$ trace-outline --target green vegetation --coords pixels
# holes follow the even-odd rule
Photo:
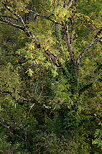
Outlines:
[[[102,12],[102,5],[101,0],[21,0],[1,0],[0,3],[0,95],[0,133],[1,137],[0,142],[0,153],[6,154],[85,154],[102,154],[102,134],[101,127],[102,113],[101,80],[101,65],[102,26],[101,18]]]

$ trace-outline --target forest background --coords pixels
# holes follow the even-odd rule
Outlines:
[[[101,0],[10,0],[0,0],[0,95],[0,132],[1,136],[0,143],[0,153],[11,154],[11,153],[18,154],[96,154],[102,154],[102,133],[101,129],[102,123],[101,124],[102,116],[102,100],[101,93],[102,81],[101,77],[102,35],[102,4]]]

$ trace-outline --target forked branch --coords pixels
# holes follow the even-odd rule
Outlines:
[[[3,4],[9,12],[10,12],[18,18],[21,22],[24,27],[26,27],[26,23],[25,25],[23,18],[17,13],[12,10],[4,3]]]
[[[26,25],[22,17],[23,16],[21,16],[17,13],[11,9],[4,3],[3,4],[7,10],[13,14],[15,16],[16,16],[21,23],[21,25],[22,23],[22,28],[19,29],[22,29],[25,33],[26,35],[30,37],[31,35],[31,34],[28,30]],[[4,22],[12,26],[16,27],[17,28],[21,27],[21,26],[15,26],[15,25],[16,24],[11,23],[8,21],[9,22],[5,21],[7,22],[3,21]],[[5,20],[4,18],[3,20]]]

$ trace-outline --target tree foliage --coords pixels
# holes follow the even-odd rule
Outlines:
[[[101,15],[102,7],[101,0],[53,0],[20,0],[16,1],[2,0],[0,2],[0,58],[0,91],[1,95],[0,100],[1,106],[0,110],[1,112],[0,125],[1,123],[0,132],[1,130],[0,149],[0,153],[28,153],[61,154],[71,154],[69,153],[77,154],[91,153],[100,154],[102,151],[102,141],[101,122],[102,118],[101,111],[102,106],[101,101],[101,60],[102,30]]]

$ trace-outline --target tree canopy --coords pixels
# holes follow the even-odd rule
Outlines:
[[[0,95],[0,130],[1,134],[0,145],[0,153],[35,154],[101,154],[102,150],[102,133],[101,129],[102,125],[101,121],[102,119],[102,115],[101,111],[102,105],[101,89],[102,85],[101,71],[102,41],[102,5],[101,0],[24,0],[1,0],[0,3]]]

